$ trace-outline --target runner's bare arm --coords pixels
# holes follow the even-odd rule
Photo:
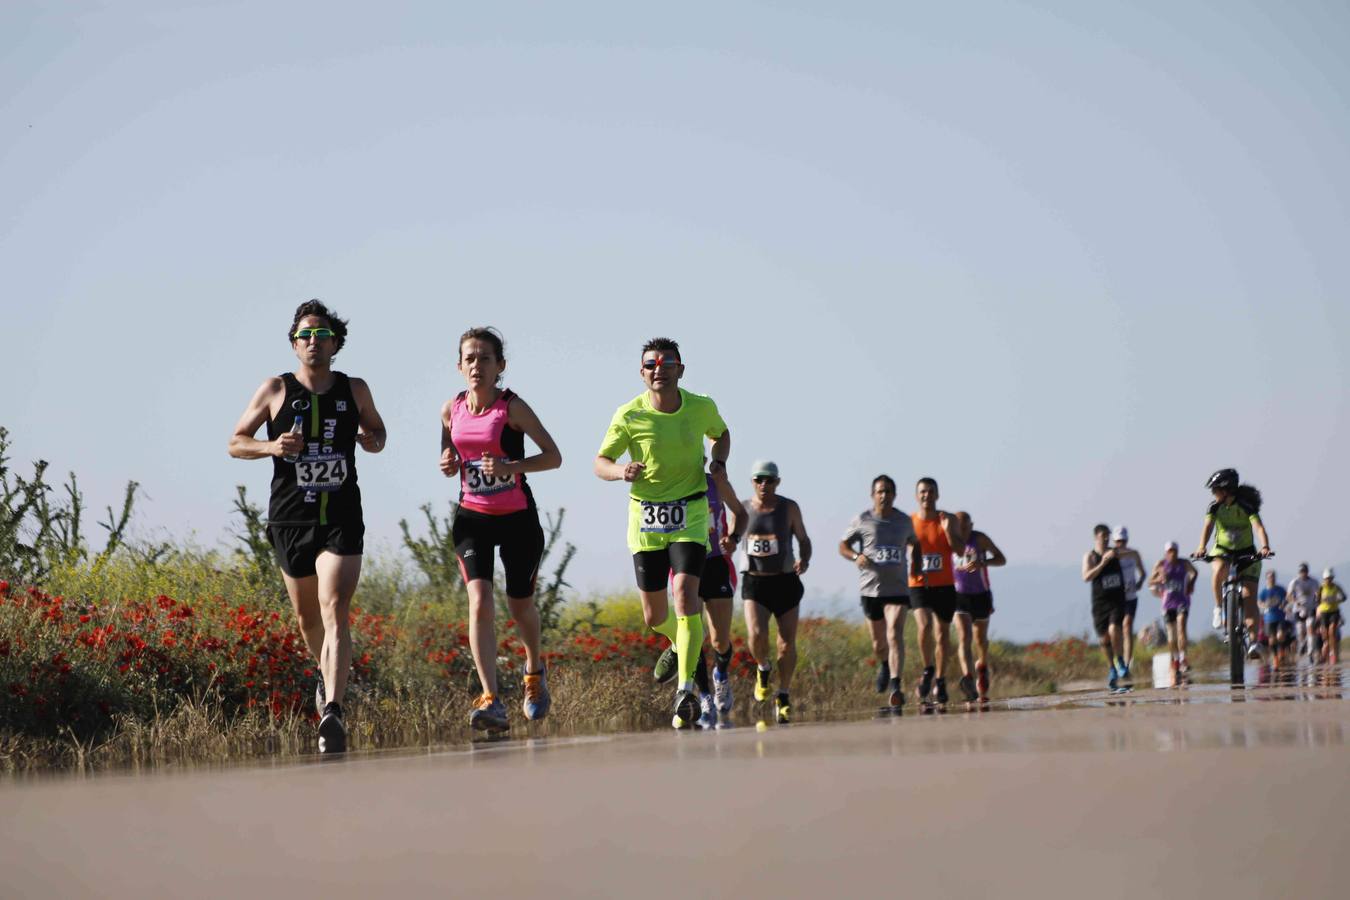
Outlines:
[[[1270,555],[1269,539],[1263,523],[1258,516],[1252,519],[1253,531],[1260,541],[1259,549],[1262,556],[1266,556]]]
[[[718,495],[728,515],[728,536],[732,541],[732,549],[739,541],[741,536],[740,525],[748,521],[748,515],[743,505],[735,493],[726,475],[724,467],[720,467],[713,477],[718,489]],[[728,552],[724,546],[724,551]]]
[[[789,512],[789,523],[798,545],[799,557],[794,566],[794,571],[799,575],[805,572],[809,565],[812,552],[812,545],[805,529],[800,507],[792,500]]]
[[[562,463],[562,456],[554,441],[530,406],[518,397],[513,397],[508,408],[508,424],[513,428],[526,434],[536,445],[541,452],[517,461],[507,461],[487,459],[484,463],[484,473],[490,476],[506,474],[541,472],[559,468]]]
[[[962,548],[966,545],[967,536],[961,522],[963,517],[961,513],[951,514],[939,510],[939,517],[941,525],[950,545],[953,549]]]
[[[841,540],[839,544],[839,552],[841,556],[847,560],[856,564],[860,569],[868,566],[870,562],[867,558],[861,551],[861,540],[855,537],[853,541],[845,541]],[[859,546],[854,546],[855,541]]]
[[[298,453],[303,447],[304,439],[301,435],[288,433],[281,435],[276,441],[258,440],[255,436],[259,428],[275,414],[273,407],[279,407],[284,398],[285,388],[281,377],[272,377],[262,383],[236,425],[228,445],[228,452],[231,457],[242,459],[254,459]]]
[[[360,428],[356,437],[357,441],[367,453],[380,453],[386,445],[387,435],[384,423],[375,406],[371,392],[364,380],[359,378],[350,378],[350,384],[353,397],[357,405]]]
[[[593,465],[593,470],[598,477],[607,481],[622,481],[633,482],[638,478],[645,467],[642,463],[629,461],[626,465],[619,463],[607,457],[597,455]]]
[[[976,532],[977,538],[977,544],[982,552],[982,565],[988,567],[997,567],[1005,565],[1007,561],[1003,553],[984,532]]]
[[[1082,568],[1084,582],[1092,581],[1111,560],[1115,558],[1115,553],[1114,549],[1109,549],[1102,554],[1097,565],[1092,566],[1089,561],[1093,550],[1084,555]]]
[[[1211,517],[1207,516],[1202,531],[1202,535],[1196,551],[1191,555],[1194,557],[1203,557],[1206,553],[1209,541],[1214,529],[1215,521]]]
[[[454,399],[446,401],[440,413],[441,428],[441,454],[439,464],[439,468],[446,477],[454,477],[459,473],[460,461],[454,447],[452,438],[451,423]]]
[[[715,463],[725,471],[726,462],[729,457],[730,447],[730,435],[729,428],[723,432],[721,436],[715,439],[709,452],[710,462],[710,466]]]

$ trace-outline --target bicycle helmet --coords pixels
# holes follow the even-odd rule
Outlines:
[[[1230,468],[1226,468],[1216,471],[1211,475],[1206,483],[1206,488],[1211,490],[1220,489],[1237,489],[1240,480],[1237,470]]]

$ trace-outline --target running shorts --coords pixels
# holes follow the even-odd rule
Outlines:
[[[965,614],[976,620],[985,620],[989,618],[994,610],[991,591],[984,591],[979,593],[971,594],[957,593],[956,612]]]
[[[744,600],[755,602],[765,608],[776,617],[791,611],[799,605],[804,595],[804,587],[798,575],[794,573],[789,573],[774,575],[759,575],[745,572],[742,582],[742,596]]]
[[[1262,565],[1262,560],[1258,558],[1240,571],[1239,577],[1240,581],[1255,584],[1259,584]],[[1238,552],[1230,549],[1216,546],[1214,550],[1215,554]],[[1246,548],[1246,552],[1250,552],[1252,548]]]
[[[898,595],[882,597],[873,597],[861,596],[860,599],[863,612],[868,621],[885,621],[885,607],[889,605],[898,605],[906,608],[910,602],[909,595]]]
[[[1175,622],[1180,614],[1189,615],[1190,603],[1186,602],[1164,608],[1163,613],[1167,622]]]
[[[1341,615],[1339,609],[1319,612],[1317,616],[1317,623],[1318,627],[1330,627],[1341,622]]]
[[[1095,631],[1100,636],[1107,634],[1109,630],[1109,626],[1113,624],[1118,626],[1122,624],[1124,615],[1124,597],[1107,595],[1093,600],[1092,605],[1092,614]]]
[[[731,576],[731,569],[725,554],[713,557],[708,557],[704,563],[699,588],[700,599],[707,600],[734,599],[735,593]]]
[[[927,609],[934,613],[944,624],[949,624],[953,619],[957,606],[957,594],[953,585],[921,587],[910,586],[911,605],[915,610]]]
[[[362,521],[337,525],[268,525],[268,534],[276,554],[279,565],[284,574],[292,578],[305,578],[316,575],[315,561],[319,552],[328,552],[338,556],[360,556],[363,552],[364,525]]]
[[[545,537],[539,522],[537,511],[533,506],[509,514],[493,515],[467,509],[461,506],[457,508],[452,526],[452,541],[465,583],[480,579],[492,580],[494,573],[494,550],[499,548],[505,574],[506,594],[519,600],[534,595],[537,575],[545,544]]]
[[[666,503],[655,503],[629,498],[628,545],[631,553],[662,550],[675,543],[690,542],[705,546],[709,531],[709,508],[706,494],[700,493],[690,497]]]
[[[706,546],[702,543],[682,541],[664,548],[637,552],[632,555],[638,590],[646,592],[665,591],[672,574],[690,575],[701,578],[706,558]]]
[[[1138,604],[1138,596],[1133,597],[1128,597],[1124,600],[1122,608],[1122,617],[1129,617],[1132,619],[1136,616]]]

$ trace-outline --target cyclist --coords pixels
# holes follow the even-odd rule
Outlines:
[[[541,625],[533,594],[545,541],[532,491],[526,481],[526,474],[558,469],[562,461],[559,449],[530,406],[512,391],[499,386],[506,363],[502,336],[493,328],[471,328],[459,338],[457,366],[468,388],[446,402],[441,411],[441,472],[447,477],[459,477],[461,494],[452,525],[452,541],[470,599],[470,646],[483,691],[470,713],[470,725],[477,730],[502,731],[508,727],[507,712],[499,698],[496,667],[497,645],[494,618],[494,552],[499,549],[505,574],[506,601],[526,651],[523,710],[530,721],[545,718],[551,703],[541,653]],[[526,457],[524,440],[527,435],[541,452]]]
[[[893,508],[897,487],[893,479],[883,474],[873,479],[871,487],[872,506],[854,517],[840,540],[839,554],[854,563],[858,570],[862,610],[870,628],[874,655],[880,660],[876,682],[877,693],[890,692],[889,706],[897,711],[904,703],[901,681],[904,659],[904,625],[910,602],[905,564],[908,554],[917,544],[910,516]]]
[[[1173,685],[1179,684],[1189,671],[1187,660],[1187,623],[1191,598],[1199,574],[1190,561],[1180,557],[1178,544],[1173,540],[1165,545],[1163,558],[1154,567],[1148,583],[1155,593],[1161,599],[1168,637]]]
[[[1258,605],[1262,611],[1264,634],[1263,645],[1273,658],[1276,668],[1282,663],[1284,652],[1290,641],[1291,628],[1286,608],[1287,590],[1278,584],[1276,570],[1270,570],[1265,573],[1265,584],[1258,594]]]
[[[700,581],[707,553],[709,514],[703,458],[705,437],[712,440],[710,471],[724,470],[731,445],[729,431],[712,399],[678,387],[685,370],[678,343],[668,338],[654,338],[643,345],[639,373],[647,389],[615,412],[594,463],[595,474],[603,480],[630,483],[628,542],[646,624],[675,644],[679,680],[672,723],[676,728],[692,728],[701,712],[693,679],[697,661],[702,656],[703,630]],[[667,593],[668,579],[673,587],[673,611]],[[625,464],[617,462],[626,452],[631,460]]]
[[[1298,643],[1298,653],[1311,661],[1319,644],[1316,638],[1316,612],[1319,601],[1319,589],[1318,582],[1310,577],[1308,564],[1304,562],[1298,566],[1298,574],[1289,584],[1287,593],[1295,615]]]
[[[1206,513],[1201,538],[1193,558],[1205,557],[1210,537],[1215,536],[1214,554],[1220,556],[1254,552],[1263,559],[1270,556],[1269,538],[1259,514],[1262,503],[1260,492],[1253,486],[1241,483],[1236,469],[1226,468],[1215,472],[1205,483],[1214,498]],[[1256,588],[1260,577],[1261,559],[1256,559],[1239,572],[1247,634],[1255,641],[1257,615]],[[1213,625],[1215,629],[1223,628],[1223,584],[1229,573],[1230,561],[1222,558],[1213,560],[1212,584],[1215,602]],[[1260,538],[1259,550],[1255,548],[1254,538]]]
[[[1336,583],[1334,571],[1328,567],[1323,573],[1323,579],[1319,591],[1319,605],[1317,611],[1317,625],[1322,641],[1322,661],[1334,664],[1338,663],[1341,631],[1341,614],[1339,608],[1346,599],[1345,591]]]
[[[1108,664],[1108,689],[1115,691],[1120,689],[1120,680],[1124,674],[1121,627],[1123,619],[1125,596],[1120,562],[1114,549],[1107,546],[1112,530],[1106,524],[1099,524],[1093,529],[1094,547],[1085,554],[1082,564],[1082,580],[1091,583],[1092,615],[1094,626]]]
[[[777,622],[778,631],[776,643],[779,683],[774,699],[775,718],[778,723],[791,722],[790,686],[797,659],[796,642],[800,604],[804,591],[800,577],[807,569],[813,551],[798,503],[776,493],[780,480],[778,466],[773,461],[759,460],[752,467],[754,495],[742,502],[746,512],[744,560],[742,587],[743,608],[751,650],[757,664],[755,699],[762,702],[768,699],[770,666],[768,651],[768,626],[771,615]],[[739,531],[740,520],[733,516],[733,529]],[[792,538],[797,542],[797,555],[793,553]]]
[[[967,701],[985,701],[989,700],[988,647],[988,630],[989,620],[994,610],[988,568],[1006,565],[1006,557],[985,533],[972,530],[973,521],[967,512],[957,514],[962,531],[967,535],[964,550],[954,570],[955,586],[957,599],[955,619],[958,637],[958,654],[962,670],[960,686]],[[972,636],[975,649],[972,679]]]
[[[315,700],[319,710],[318,747],[320,754],[345,752],[347,734],[342,707],[351,663],[350,604],[361,574],[364,526],[355,462],[355,446],[374,454],[385,448],[386,430],[366,382],[331,369],[332,358],[344,347],[348,324],[316,299],[298,306],[287,336],[300,363],[296,371],[264,380],[240,419],[229,442],[229,455],[241,459],[272,458],[273,468],[267,527],[301,634],[321,673]],[[268,440],[258,440],[253,436],[266,423]]]
[[[1121,565],[1123,585],[1125,596],[1121,623],[1123,670],[1122,679],[1128,681],[1133,660],[1134,644],[1134,633],[1133,629],[1138,603],[1138,592],[1145,580],[1143,559],[1138,552],[1128,547],[1129,533],[1125,526],[1119,526],[1113,531],[1112,541]]]

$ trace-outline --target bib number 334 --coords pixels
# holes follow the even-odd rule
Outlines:
[[[660,502],[641,501],[640,517],[640,531],[646,533],[675,533],[684,529],[687,517],[687,501]]]

